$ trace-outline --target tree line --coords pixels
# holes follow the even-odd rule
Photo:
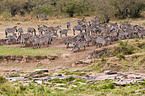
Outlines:
[[[60,15],[73,17],[74,16],[90,16],[95,15],[102,18],[111,18],[113,17],[121,19],[128,18],[138,17],[143,10],[145,10],[145,4],[144,0],[0,0],[0,14],[3,15],[9,15],[10,17],[12,16],[19,15],[24,16],[30,14],[30,15],[45,14],[51,16],[58,16]]]

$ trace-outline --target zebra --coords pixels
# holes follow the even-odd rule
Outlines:
[[[90,36],[86,34],[87,35],[84,35],[85,40],[87,44],[87,46],[89,46],[89,42],[91,42],[91,37]]]
[[[40,37],[41,38],[45,38],[47,43],[47,44],[51,44],[52,40],[52,36],[48,34],[46,34]]]
[[[11,44],[17,43],[16,42],[16,34],[12,35],[8,35],[7,38],[9,46]]]
[[[40,48],[40,38],[39,38],[35,36],[34,35],[31,39],[30,37],[30,41],[33,45],[33,49],[35,45],[36,46],[38,47],[36,48]]]
[[[67,26],[68,31],[69,30],[71,25],[69,20],[66,24]]]
[[[96,43],[96,47],[100,47],[105,45],[106,43],[105,39],[103,37],[99,36],[98,38],[97,36]]]
[[[8,34],[9,33],[13,33],[13,36],[16,31],[17,33],[17,26],[12,27],[14,28],[6,28],[5,31],[6,39]]]
[[[45,32],[44,35],[49,35],[53,37],[54,36],[58,37],[58,34],[54,32]]]
[[[76,51],[77,47],[79,52],[80,50],[80,48],[84,47],[84,51],[86,47],[86,41],[79,41],[77,42],[73,42],[73,50],[74,54],[77,50]]]
[[[76,38],[71,38],[73,39],[69,38],[68,38],[65,43],[67,49],[68,47],[69,49],[69,44],[74,44],[72,43],[77,41]]]
[[[51,27],[45,26],[47,25],[42,25],[43,31],[46,32],[52,32],[53,30],[53,28]]]
[[[27,44],[28,40],[32,37],[32,35],[28,33],[23,33],[19,35],[17,39],[18,42],[22,44],[26,43],[24,44]]]
[[[137,35],[140,40],[141,37],[143,41],[143,36],[142,32],[138,32]]]
[[[36,36],[35,36],[31,38],[30,41],[30,43],[31,41],[33,45],[33,49],[36,45],[38,49],[39,47],[40,49],[41,44],[45,45],[46,43],[48,48],[49,43],[50,45],[51,39],[47,36],[45,36],[40,38]]]
[[[18,32],[18,36],[22,34],[23,33],[23,29],[21,28],[20,28],[16,31]]]
[[[53,32],[56,32],[56,34],[58,30],[61,30],[61,25],[60,25],[56,27],[52,27]]]
[[[81,34],[84,29],[86,33],[86,26],[84,25],[82,26],[74,26],[73,29],[73,35],[75,35],[75,30],[80,31]]]
[[[59,31],[60,33],[60,37],[62,37],[62,34],[66,34],[64,35],[67,36],[68,30],[67,29],[63,29]]]
[[[38,20],[40,18],[44,18],[42,19],[48,20],[47,16],[44,14],[38,14],[37,16]]]
[[[40,37],[42,35],[44,30],[45,30],[44,27],[40,27],[40,25],[38,25],[38,29]]]
[[[33,28],[28,27],[27,29],[27,33],[31,33],[33,36],[33,33],[36,37],[36,30]]]

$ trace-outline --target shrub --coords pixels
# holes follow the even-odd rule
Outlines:
[[[119,41],[119,45],[121,49],[119,50],[121,50],[123,54],[128,55],[128,54],[132,54],[134,50],[133,46],[132,46],[128,44],[128,40],[124,42],[123,41]]]
[[[26,86],[21,85],[19,86],[20,90],[21,91],[22,91],[26,90]]]
[[[63,7],[63,9],[68,15],[69,13],[70,18],[71,17],[75,16],[73,15],[77,13],[78,14],[82,14],[84,12],[85,6],[83,6],[82,2],[79,2],[79,0],[72,0],[74,1],[70,1],[66,4],[67,5]]]
[[[8,76],[13,77],[20,77],[20,75],[18,74],[11,74]]]
[[[0,76],[0,83],[5,83],[7,80],[2,76]]]
[[[47,14],[52,15],[54,12],[53,7],[52,7],[47,4],[43,4],[45,5],[39,5],[38,7],[34,7],[33,10],[34,14]]]
[[[123,54],[120,54],[116,56],[121,60],[123,60],[121,59],[125,60],[125,56]]]
[[[99,87],[101,89],[114,89],[115,88],[114,84],[110,83],[108,84],[104,84]]]
[[[7,12],[3,12],[2,15],[4,19],[5,20],[9,20],[11,16],[11,14]]]
[[[75,80],[75,78],[73,77],[71,77],[65,80],[68,82]]]

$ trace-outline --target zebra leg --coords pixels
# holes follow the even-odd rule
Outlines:
[[[78,46],[78,51],[79,53],[80,49]]]
[[[76,48],[73,48],[73,52],[75,53],[76,52]]]
[[[84,46],[84,51],[86,48],[86,46]]]
[[[87,46],[89,47],[89,42],[87,42]]]
[[[67,48],[69,48],[69,43],[67,43]]]
[[[6,37],[7,39],[7,34],[9,33],[5,32]]]
[[[75,35],[75,30],[73,28],[73,35]]]
[[[40,44],[38,42],[37,47],[38,48],[40,48]]]

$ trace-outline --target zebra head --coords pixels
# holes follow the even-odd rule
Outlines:
[[[15,32],[19,31],[17,29],[17,26],[12,27],[17,31]]]

